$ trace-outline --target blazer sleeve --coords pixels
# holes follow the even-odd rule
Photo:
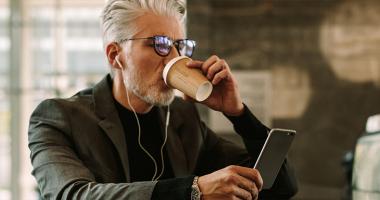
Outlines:
[[[46,100],[37,107],[31,116],[28,134],[28,145],[31,152],[30,156],[33,167],[32,173],[36,179],[43,199],[137,199],[146,200],[151,199],[152,192],[155,186],[156,182],[113,183],[97,183],[94,176],[76,155],[71,138],[71,127],[64,108],[55,100]]]
[[[204,137],[204,143],[203,152],[198,163],[197,172],[200,174],[206,174],[229,165],[237,165],[249,167],[253,167],[256,160],[266,139],[269,129],[260,122],[249,110],[245,105],[243,114],[238,117],[231,117],[225,116],[234,124],[234,129],[242,138],[245,145],[245,149],[240,147],[233,143],[223,139],[218,136],[203,123],[202,126]],[[259,199],[288,199],[296,194],[298,189],[294,172],[287,161],[285,160],[276,179],[272,188],[266,190],[262,190],[259,195]]]

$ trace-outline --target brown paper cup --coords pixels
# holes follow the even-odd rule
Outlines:
[[[175,88],[179,90],[185,94],[199,101],[203,101],[209,97],[212,91],[213,87],[206,77],[202,74],[201,70],[187,67],[186,63],[192,60],[188,57],[184,56],[179,56],[169,61],[165,67],[163,73],[163,78],[166,84],[170,87]]]

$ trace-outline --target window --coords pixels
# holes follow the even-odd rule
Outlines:
[[[33,32],[31,49],[33,57],[33,62],[32,70],[36,72],[33,85],[37,95],[35,100],[36,104],[46,97],[55,96],[70,96],[76,91],[94,83],[107,73],[108,69],[102,47],[102,42],[99,22],[101,10],[104,2],[96,4],[84,1],[77,3],[66,1],[59,6],[46,4],[41,4],[37,1],[31,4],[31,16],[33,27]]]
[[[10,120],[9,101],[7,92],[8,88],[8,81],[9,57],[9,50],[10,46],[8,28],[9,11],[8,6],[6,1],[0,0],[0,171],[1,175],[0,184],[0,199],[10,199],[10,171],[11,167],[10,146]]]
[[[29,200],[38,199],[38,193],[35,180],[31,175],[31,169],[27,144],[27,129],[31,112],[43,99],[60,96],[69,97],[79,90],[87,87],[97,82],[109,71],[102,48],[102,42],[99,22],[101,11],[104,5],[105,0],[62,0],[58,1],[44,0],[18,0],[14,1],[0,0],[0,175],[0,200],[14,199]],[[9,25],[10,15],[19,13],[10,9],[9,3],[16,4],[17,1],[23,9],[17,9],[14,4],[11,9],[21,10],[26,13],[21,13],[22,22],[19,30],[19,38],[13,34],[9,36]],[[10,90],[12,84],[11,80],[18,80],[21,84],[15,89]],[[19,53],[12,55],[10,51]]]

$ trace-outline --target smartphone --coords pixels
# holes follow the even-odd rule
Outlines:
[[[296,132],[295,130],[279,129],[272,129],[269,134],[265,142],[257,160],[254,167],[256,169],[260,172],[263,180],[263,189],[267,189],[271,188],[283,163],[290,148],[292,142],[295,136]]]

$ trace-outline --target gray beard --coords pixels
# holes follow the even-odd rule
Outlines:
[[[173,102],[174,98],[174,91],[171,89],[166,92],[159,92],[157,88],[158,87],[149,87],[145,88],[145,92],[143,87],[141,87],[143,83],[142,79],[140,76],[140,74],[135,71],[129,70],[132,69],[136,69],[132,62],[128,62],[128,66],[127,70],[122,73],[123,74],[124,84],[127,89],[127,90],[131,91],[134,95],[138,97],[142,100],[149,104],[157,106],[167,106]]]

